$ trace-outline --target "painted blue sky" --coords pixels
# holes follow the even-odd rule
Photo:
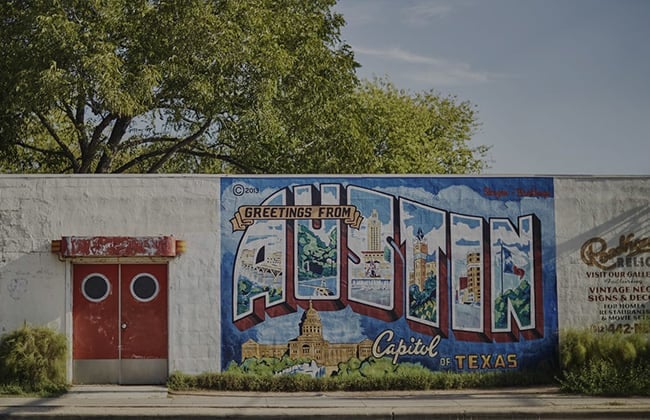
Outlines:
[[[488,174],[575,174],[648,175],[650,169],[650,0],[340,0],[334,9],[343,14],[347,22],[342,38],[352,46],[356,59],[362,66],[357,73],[363,78],[387,77],[399,88],[415,91],[434,90],[444,95],[454,95],[477,106],[482,126],[472,142],[491,146]]]

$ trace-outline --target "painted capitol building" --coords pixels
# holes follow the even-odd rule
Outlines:
[[[241,348],[242,354],[242,361],[248,358],[261,358],[266,357],[281,358],[287,354],[291,359],[307,358],[312,360],[321,366],[336,366],[341,362],[345,362],[352,358],[357,358],[363,360],[371,356],[372,340],[366,339],[358,343],[331,343],[323,338],[322,329],[322,322],[318,313],[313,307],[311,302],[308,310],[304,312],[299,325],[299,336],[285,344],[261,344],[251,339],[243,343]]]

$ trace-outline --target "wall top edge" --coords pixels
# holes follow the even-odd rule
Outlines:
[[[635,174],[600,174],[596,175],[592,174],[561,175],[551,174],[266,174],[150,174],[0,174],[0,178],[17,179],[27,179],[31,178],[44,179],[60,179],[75,178],[79,179],[126,178],[165,178],[169,179],[180,178],[212,179],[227,178],[342,178],[387,178],[400,177],[423,178],[540,178],[573,179],[650,179],[650,174],[645,175]]]

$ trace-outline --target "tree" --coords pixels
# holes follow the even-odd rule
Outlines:
[[[379,79],[372,82],[366,82],[361,85],[357,94],[358,107],[361,111],[357,130],[361,135],[360,143],[368,144],[368,173],[441,173],[446,174],[478,173],[485,168],[485,155],[489,148],[485,146],[470,147],[469,141],[479,126],[475,107],[468,101],[459,101],[454,97],[443,97],[434,91],[414,93],[398,89],[387,80]]]
[[[469,149],[467,143],[475,127],[475,115],[469,105],[429,94],[410,96],[383,82],[358,83],[353,52],[339,37],[344,18],[331,10],[336,0],[59,0],[55,1],[7,0],[0,2],[0,126],[0,170],[15,172],[103,173],[142,172],[282,173],[477,172],[482,168],[480,149]]]
[[[272,154],[276,148],[291,149],[294,144],[274,145],[267,141],[278,128],[273,117],[284,102],[305,98],[309,104],[351,91],[355,82],[353,53],[338,39],[343,17],[330,11],[333,0],[302,1],[298,0],[62,0],[53,2],[9,0],[0,5],[2,49],[0,53],[0,135],[5,156],[21,171],[86,172],[125,172],[190,171],[200,169],[257,171],[267,169],[250,152],[250,142],[259,142],[274,147],[265,151]],[[251,136],[257,131],[265,135],[258,138]]]

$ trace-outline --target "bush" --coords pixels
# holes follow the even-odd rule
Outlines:
[[[561,335],[560,346],[561,363],[563,368],[562,376],[559,380],[562,391],[594,395],[650,395],[650,336],[644,330],[630,334],[625,334],[618,332],[595,333],[589,330],[567,330]]]
[[[197,382],[196,377],[182,373],[183,372],[174,371],[169,377],[167,381],[167,386],[171,389],[182,391],[189,390],[197,388]]]
[[[47,328],[37,327],[31,327],[26,325],[20,329],[0,337],[0,390],[9,393],[59,394],[67,389],[65,370],[66,362],[66,339],[64,335]]]
[[[563,372],[564,377],[560,381],[561,389],[566,392],[605,396],[650,395],[650,365],[637,363],[624,367],[620,367],[610,361],[598,360],[580,368]]]
[[[555,383],[555,378],[546,373],[530,372],[492,372],[468,373],[436,372],[421,368],[417,370],[408,368],[405,372],[373,373],[364,375],[360,374],[347,374],[318,378],[302,374],[273,376],[232,370],[220,373],[205,373],[197,375],[189,375],[177,372],[171,375],[167,383],[169,389],[178,391],[197,390],[279,392],[306,392],[351,391],[425,390],[440,389],[492,388],[499,387],[537,385]]]

